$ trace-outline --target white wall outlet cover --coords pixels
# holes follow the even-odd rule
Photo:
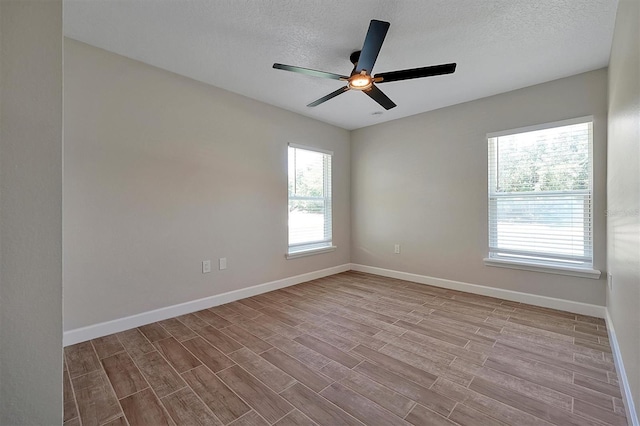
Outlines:
[[[219,258],[219,269],[222,270],[226,269],[227,267],[227,259],[225,258]]]
[[[210,273],[211,271],[211,262],[210,260],[206,260],[202,262],[202,273]]]
[[[395,254],[399,254],[400,252],[400,244],[395,244],[394,248],[394,252]]]

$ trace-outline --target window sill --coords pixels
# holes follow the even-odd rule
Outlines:
[[[302,250],[286,254],[285,257],[288,259],[292,259],[314,255],[319,254],[335,251],[337,248],[337,246],[328,246],[330,247],[325,247],[306,250]]]
[[[493,258],[485,258],[483,263],[487,266],[507,268],[554,274],[572,276],[599,280],[602,271],[591,269],[554,266],[531,262],[506,260]]]

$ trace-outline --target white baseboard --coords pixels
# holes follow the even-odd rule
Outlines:
[[[67,346],[155,322],[219,305],[305,282],[347,271],[351,269],[350,263],[299,275],[278,280],[220,294],[200,299],[166,307],[76,329],[65,331],[63,335],[63,346]]]
[[[577,302],[509,290],[432,277],[387,269],[357,264],[351,264],[351,270],[374,274],[444,288],[504,299],[548,308],[556,309],[579,314],[603,318],[605,317],[606,308],[601,306]]]
[[[346,264],[282,279],[192,301],[166,307],[76,329],[65,331],[63,337],[63,345],[66,346],[137,327],[143,325],[204,309],[312,280],[347,271],[352,270],[400,279],[445,288],[494,297],[587,315],[604,318],[606,310],[603,306],[592,305],[565,300],[455,281],[357,264]]]
[[[638,418],[626,373],[617,339],[613,322],[608,310],[606,310],[606,319],[607,329],[615,362],[616,372],[620,382],[620,386],[628,420],[630,426],[640,426]]]

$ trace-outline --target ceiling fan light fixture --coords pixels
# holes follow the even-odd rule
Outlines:
[[[349,82],[348,84],[350,89],[361,90],[366,90],[371,87],[373,83],[373,79],[368,75],[367,76],[364,72],[360,74],[356,74],[349,78]]]

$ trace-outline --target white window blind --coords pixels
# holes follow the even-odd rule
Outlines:
[[[288,149],[288,205],[289,209],[288,228],[289,254],[324,248],[332,246],[332,206],[331,183],[331,167],[332,153],[291,145]]]
[[[548,124],[534,129],[523,129],[488,136],[489,160],[489,257],[494,259],[527,262],[558,267],[591,268],[593,264],[592,216],[592,120],[588,118]]]

